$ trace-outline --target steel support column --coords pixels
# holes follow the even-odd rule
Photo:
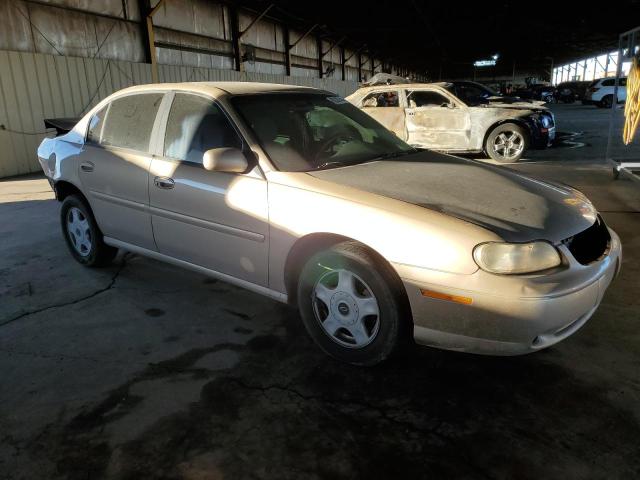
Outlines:
[[[292,47],[290,41],[290,33],[288,25],[284,24],[283,27],[283,31],[285,54],[285,61],[286,75],[291,77],[291,49]]]
[[[239,25],[239,17],[237,8],[234,6],[229,6],[229,12],[231,31],[231,40],[233,53],[234,63],[234,69],[237,71],[242,71],[241,50],[240,34]]]
[[[316,36],[317,56],[317,66],[318,70],[319,78],[323,78],[323,60],[322,45],[322,41],[321,37],[318,35]]]

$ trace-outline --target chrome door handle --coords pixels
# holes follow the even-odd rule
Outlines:
[[[164,189],[170,189],[174,188],[175,184],[175,182],[172,178],[166,177],[155,177],[154,179],[154,183],[156,187]]]
[[[80,166],[81,170],[85,172],[93,172],[94,168],[94,164],[91,162],[84,162],[80,164]]]

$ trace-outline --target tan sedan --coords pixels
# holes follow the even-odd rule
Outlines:
[[[588,199],[574,189],[527,178],[504,168],[412,148],[341,97],[311,88],[245,83],[191,83],[139,86],[120,91],[99,103],[65,135],[43,141],[37,154],[61,204],[62,232],[74,259],[87,266],[106,265],[120,248],[191,269],[298,306],[307,331],[325,352],[353,364],[372,365],[384,359],[409,340],[442,348],[497,355],[522,354],[550,346],[577,331],[595,311],[620,264],[621,248],[617,235],[605,225]]]

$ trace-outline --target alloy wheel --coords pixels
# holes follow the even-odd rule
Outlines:
[[[380,316],[378,302],[371,288],[359,277],[352,272],[342,269],[337,270],[331,270],[321,276],[316,283],[313,290],[313,308],[315,317],[326,334],[334,341],[342,346],[349,348],[363,348],[374,340],[380,328]]]
[[[501,133],[495,138],[493,146],[494,152],[499,156],[507,160],[515,159],[524,151],[525,141],[523,135],[515,131],[506,131]]]

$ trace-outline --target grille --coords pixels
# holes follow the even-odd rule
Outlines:
[[[592,226],[568,239],[564,242],[573,256],[580,264],[587,265],[602,258],[606,253],[609,247],[611,239],[609,232],[602,218],[598,215],[597,219]]]

